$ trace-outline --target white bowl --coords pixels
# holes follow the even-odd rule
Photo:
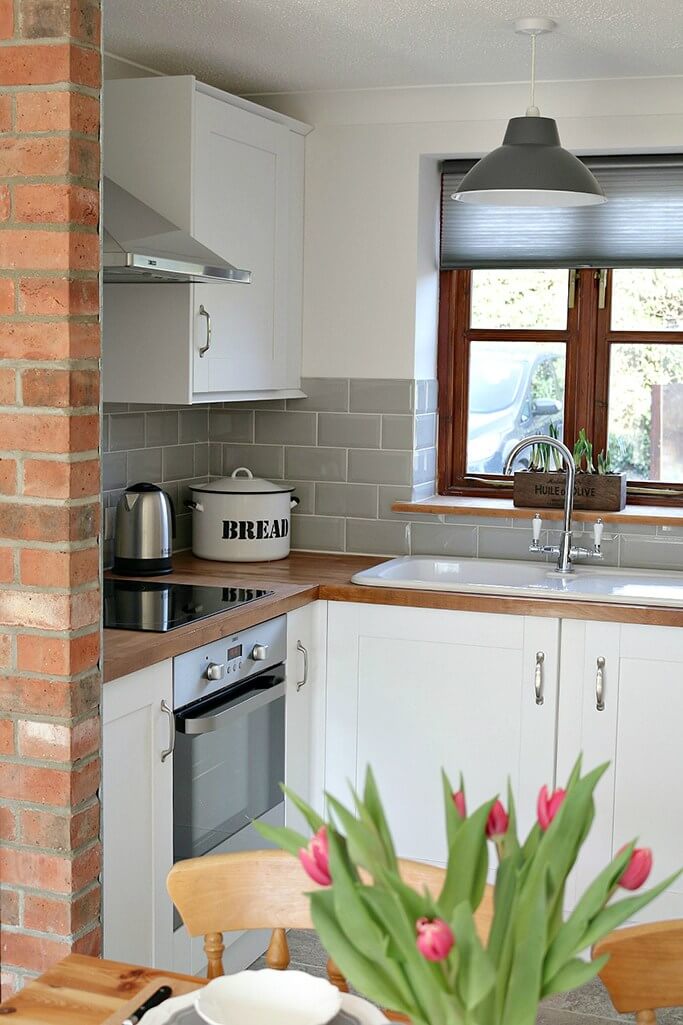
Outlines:
[[[197,993],[195,1004],[196,1012],[209,1025],[324,1025],[337,1015],[341,1009],[342,995],[330,982],[298,971],[263,970],[247,971],[215,979]]]

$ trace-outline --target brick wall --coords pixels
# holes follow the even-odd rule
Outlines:
[[[99,94],[101,57],[99,0],[0,0],[0,969],[3,998],[72,949],[87,952],[99,951],[99,810],[97,794],[100,778],[99,674],[100,624],[98,535],[99,525]]]

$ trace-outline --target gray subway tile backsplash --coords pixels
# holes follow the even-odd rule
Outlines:
[[[348,481],[363,483],[392,484],[409,484],[412,480],[412,457],[410,452],[406,452],[383,450],[349,450]]]
[[[351,412],[413,413],[414,385],[413,380],[351,379],[349,394],[350,401],[349,408]]]
[[[412,451],[414,446],[414,439],[415,421],[412,415],[388,414],[382,417],[382,448],[386,449],[405,450]]]
[[[478,546],[478,534],[476,526],[467,526],[461,525],[453,526],[434,523],[415,522],[411,524],[411,554],[456,556],[465,557],[476,557]]]
[[[301,503],[292,519],[292,546],[317,551],[348,551],[389,556],[409,553],[466,557],[529,559],[530,520],[394,513],[390,506],[397,500],[417,500],[433,494],[436,465],[437,383],[433,380],[372,380],[337,378],[307,378],[301,382],[307,398],[188,407],[166,407],[150,404],[105,404],[102,428],[104,506],[112,510],[126,485],[142,480],[164,484],[180,512],[176,550],[191,544],[191,516],[184,511],[183,500],[190,495],[189,485],[232,473],[238,466],[247,466],[254,474],[294,486]],[[652,527],[643,523],[617,529],[607,525],[603,537],[604,565],[683,570],[683,528]],[[575,524],[575,542],[589,548],[593,540],[590,525]],[[545,518],[542,542],[556,543],[558,523]]]
[[[327,412],[347,412],[349,408],[349,381],[345,378],[302,378],[301,388],[306,394],[306,398],[287,400],[286,408],[299,411],[304,410]]]
[[[242,445],[224,444],[223,449],[223,459],[222,474],[228,476],[239,467],[246,466],[256,476],[272,479],[281,479],[285,478],[284,457],[284,448],[280,446],[254,445]]]
[[[118,451],[144,447],[146,442],[145,431],[145,413],[137,412],[135,413],[117,414],[110,416],[109,433],[109,451]]]
[[[162,480],[162,448],[151,448],[149,449],[139,449],[128,452],[128,478],[127,483],[144,482],[157,482]]]
[[[298,516],[292,519],[292,547],[307,550],[341,552],[345,550],[345,539],[346,519],[339,517],[305,516]]]
[[[146,432],[146,446],[166,446],[177,445],[179,441],[179,415],[177,411],[156,411],[145,414]]]
[[[377,518],[378,513],[378,487],[373,484],[363,484],[320,482],[315,485],[316,490],[315,511],[321,515],[334,515],[348,517]]]
[[[315,511],[315,483],[310,481],[295,481],[280,481],[276,482],[284,486],[293,487],[292,496],[299,500],[298,505],[292,508],[292,514],[301,515],[312,515]]]
[[[211,442],[250,443],[254,442],[254,412],[250,410],[234,409],[236,410],[216,409],[209,412],[209,434]]]
[[[316,414],[312,412],[286,411],[264,411],[256,410],[255,415],[255,442],[267,444],[298,445],[314,446],[317,440],[316,433]]]
[[[186,409],[179,412],[179,440],[181,443],[190,442],[194,443],[203,442],[208,442],[209,434],[209,413],[208,409]]]
[[[102,475],[103,489],[105,492],[117,489],[125,488],[128,482],[127,477],[127,453],[125,452],[104,453],[102,460]]]
[[[379,520],[354,519],[350,518],[346,522],[346,551],[364,554],[379,554],[386,555],[407,554],[409,550],[409,536],[410,524]]]
[[[318,444],[322,446],[337,446],[347,448],[378,448],[380,443],[381,417],[372,414],[332,413],[319,413],[318,418]]]
[[[285,449],[285,473],[287,477],[305,480],[318,481],[344,481],[346,477],[347,454],[345,449],[339,448],[301,447],[290,447]]]
[[[164,481],[188,479],[195,476],[194,461],[194,445],[187,444],[185,445],[171,446],[162,450],[163,455],[162,464],[162,477]]]

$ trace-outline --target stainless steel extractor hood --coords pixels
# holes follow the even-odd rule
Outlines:
[[[251,283],[251,271],[236,268],[105,176],[103,187],[103,278],[105,283],[145,283],[234,282]]]

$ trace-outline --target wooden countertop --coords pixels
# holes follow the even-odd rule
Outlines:
[[[132,999],[150,984],[158,980],[159,985],[177,980],[180,985],[172,987],[178,995],[202,987],[207,980],[83,955],[71,954],[56,964],[37,979],[30,981],[22,991],[1,1004],[0,1013],[15,1025],[103,1025],[111,1019],[120,1022],[127,1010]],[[132,1010],[138,1005],[134,1001]]]
[[[683,627],[683,608],[650,607],[563,599],[551,601],[544,598],[485,595],[397,588],[371,587],[352,584],[351,577],[361,570],[378,564],[387,558],[294,552],[286,559],[268,563],[222,563],[197,559],[190,553],[181,553],[174,558],[175,572],[157,580],[225,586],[252,586],[272,590],[274,594],[235,611],[221,614],[164,634],[118,630],[104,630],[104,681],[108,682],[150,665],[320,599],[326,600],[537,616],[543,617]]]

